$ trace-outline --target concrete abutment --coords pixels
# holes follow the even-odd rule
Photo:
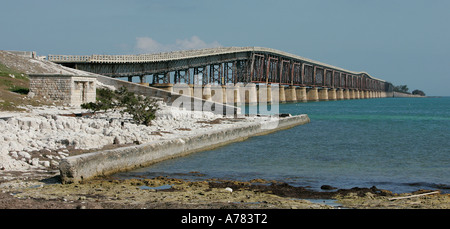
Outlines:
[[[60,175],[62,183],[77,183],[92,179],[99,176],[103,176],[135,169],[153,164],[158,162],[217,147],[238,141],[241,141],[253,136],[262,135],[282,130],[309,123],[310,121],[308,115],[298,115],[289,117],[272,119],[267,121],[244,123],[239,126],[231,128],[225,128],[204,133],[162,140],[145,144],[89,153],[64,158],[60,163]]]

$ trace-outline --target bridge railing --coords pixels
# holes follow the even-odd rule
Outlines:
[[[226,48],[215,48],[195,50],[180,51],[176,51],[163,53],[150,54],[130,55],[92,55],[89,62],[102,63],[125,63],[148,62],[153,62],[173,60],[189,58],[194,58],[198,57],[215,55],[224,54],[228,54],[234,52],[240,52],[247,51],[248,48],[234,47],[230,47]]]
[[[47,59],[50,61],[55,62],[89,62],[91,57],[92,56],[88,56],[84,55],[85,56],[79,55],[48,55]]]

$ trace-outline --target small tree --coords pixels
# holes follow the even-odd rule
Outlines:
[[[159,107],[154,99],[151,99],[144,96],[138,96],[133,93],[128,91],[125,87],[121,87],[116,93],[119,99],[119,107],[126,108],[120,112],[126,112],[132,115],[134,121],[140,124],[143,124],[148,126],[151,125],[151,121],[157,116],[155,114]]]
[[[117,102],[114,101],[118,98],[117,97],[114,91],[107,89],[101,88],[97,88],[96,91],[96,101],[95,103],[91,102],[80,105],[83,109],[87,109],[93,111],[94,114],[100,110],[104,110],[105,112],[109,109],[113,109],[113,108],[117,107]]]
[[[407,85],[398,85],[400,86],[395,86],[394,89],[395,92],[408,93],[409,93],[409,87],[408,89]]]
[[[139,124],[150,125],[152,120],[156,117],[155,113],[159,108],[155,100],[142,96],[138,96],[133,93],[128,91],[126,87],[122,87],[118,90],[114,91],[107,89],[101,89],[97,90],[97,99],[96,103],[91,102],[87,103],[81,105],[82,108],[92,110],[94,113],[100,110],[104,110],[105,112],[109,109],[125,108],[120,112],[124,113],[128,113],[132,116],[133,120]]]
[[[413,91],[412,94],[415,95],[425,96],[425,93],[422,91],[417,89]]]

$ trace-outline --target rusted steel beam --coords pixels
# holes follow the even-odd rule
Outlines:
[[[303,63],[301,67],[301,77],[300,75],[301,79],[300,84],[304,85],[305,83],[304,79],[305,77],[305,64]]]
[[[281,59],[280,64],[279,83],[282,84],[289,84],[289,78],[290,68],[291,64],[289,60]]]
[[[301,83],[301,63],[297,63],[299,62],[292,61],[291,64],[291,85],[297,84]]]
[[[228,63],[224,63],[224,69],[223,80],[222,84],[233,83],[233,72],[234,68],[233,67],[233,63],[227,62]]]
[[[175,71],[174,76],[174,82],[175,84],[183,82],[189,84],[190,84],[190,70],[188,69],[184,70],[179,70]]]
[[[253,71],[251,74],[251,81],[263,81],[264,73],[264,64],[265,60],[264,55],[258,54],[254,54],[254,63],[253,68],[252,66]]]
[[[304,64],[305,65],[304,80],[305,80],[304,83],[306,86],[313,86],[314,84],[314,65]]]
[[[266,82],[264,83],[268,84],[269,82],[270,69],[271,59],[270,57],[267,58],[266,67],[266,73],[265,78],[266,76]]]
[[[331,80],[331,88],[336,88],[335,83],[335,70],[332,70],[331,75],[332,73]]]
[[[266,73],[266,83],[277,83],[276,78],[277,80],[278,66],[278,58],[274,57],[268,56],[268,59]]]
[[[249,79],[248,78],[247,82],[251,81],[254,73],[254,68],[255,56],[253,53],[251,56],[250,74],[248,77]]]
[[[218,63],[220,64],[214,64],[210,65],[209,83],[212,84],[216,83],[221,85],[223,80],[223,63]]]
[[[316,66],[313,66],[313,70],[312,81],[312,85],[310,86],[315,86],[316,82]]]
[[[164,83],[170,83],[170,72],[164,72],[162,73],[157,73],[153,74],[153,77],[152,82],[153,84]]]

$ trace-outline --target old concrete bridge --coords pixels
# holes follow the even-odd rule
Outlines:
[[[390,97],[393,87],[390,83],[376,78],[365,72],[355,72],[288,53],[273,49],[257,47],[227,47],[196,50],[181,51],[153,54],[129,55],[95,55],[85,56],[63,55],[49,55],[47,60],[69,67],[115,78],[128,77],[128,81],[132,81],[132,77],[140,77],[141,84],[161,88],[179,93],[176,85],[186,85],[191,88],[202,88],[200,97],[209,101],[215,95],[222,103],[239,102],[251,103],[263,100],[259,92],[264,90],[269,102],[273,101],[274,92],[272,88],[277,87],[276,99],[280,102],[286,102],[369,98]],[[225,88],[232,89],[234,101],[230,99]],[[187,91],[190,96],[196,96],[193,89]],[[240,94],[240,87],[245,88],[246,92]],[[148,85],[147,76],[152,77]]]

